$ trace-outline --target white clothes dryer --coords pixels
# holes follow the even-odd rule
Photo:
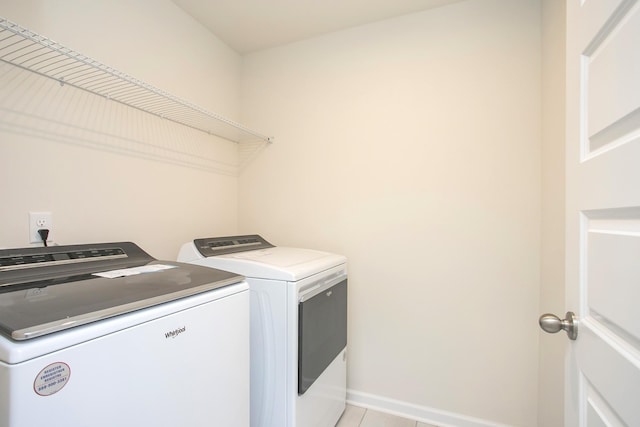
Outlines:
[[[78,427],[135,427],[140,426],[171,427],[180,426],[199,427],[220,426],[247,427],[249,423],[249,287],[238,274],[170,261],[157,261],[131,242],[109,243],[0,250],[0,427],[53,426]]]
[[[345,256],[312,250],[274,246],[258,235],[237,236],[197,239],[182,246],[178,256],[179,261],[221,269],[245,276],[250,288],[251,312],[251,375],[251,427],[334,427],[344,410],[346,398],[347,290],[347,269]]]

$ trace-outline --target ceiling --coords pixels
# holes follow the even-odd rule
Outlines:
[[[331,32],[457,2],[462,0],[173,0],[173,2],[198,21],[234,50],[242,54],[289,43]]]

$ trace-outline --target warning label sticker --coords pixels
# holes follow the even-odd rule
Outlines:
[[[57,362],[47,366],[40,371],[36,377],[34,383],[34,390],[38,395],[47,396],[54,394],[66,386],[70,377],[71,371],[68,364],[61,362]]]
[[[158,272],[161,271],[178,267],[177,266],[160,264],[153,264],[149,265],[142,266],[123,269],[109,271],[97,273],[93,273],[93,275],[97,276],[111,279],[115,278],[124,277],[146,273]]]

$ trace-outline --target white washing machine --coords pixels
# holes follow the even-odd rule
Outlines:
[[[226,270],[245,276],[250,287],[251,305],[251,427],[334,427],[344,410],[346,397],[347,291],[347,270],[345,257],[320,251],[273,246],[258,235],[239,236],[197,239],[182,246],[178,257],[179,261]]]
[[[157,261],[131,242],[115,243],[0,250],[0,427],[62,426],[69,427],[126,427],[155,426],[172,427],[249,426],[249,287],[238,274],[175,262]]]

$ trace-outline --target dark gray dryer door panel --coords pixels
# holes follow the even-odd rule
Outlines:
[[[298,354],[298,394],[304,394],[307,390],[342,350],[346,347],[347,341],[347,278],[335,285],[304,301],[299,303]]]

